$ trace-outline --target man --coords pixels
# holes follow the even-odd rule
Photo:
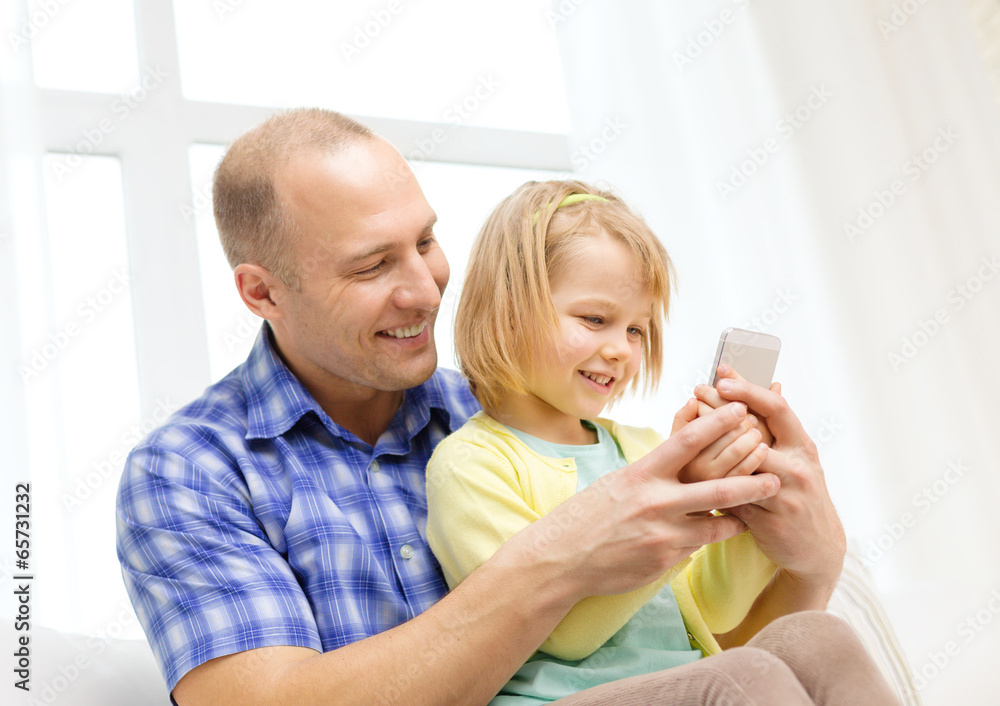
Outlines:
[[[694,420],[643,460],[610,476],[599,492],[584,491],[520,533],[449,595],[424,540],[425,502],[422,472],[433,446],[478,408],[459,377],[437,368],[432,326],[450,270],[432,232],[436,217],[404,159],[389,143],[356,123],[328,110],[298,110],[276,116],[237,139],[218,168],[213,195],[220,234],[247,308],[267,320],[248,360],[140,444],[130,455],[118,494],[118,546],[125,582],[175,700],[180,704],[486,703],[580,598],[622,592],[650,582],[701,546],[750,529],[778,569],[746,621],[724,641],[739,645],[776,617],[796,611],[824,608],[841,569],[844,535],[825,489],[814,447],[780,395],[733,379],[720,408]],[[765,418],[777,440],[763,467],[769,473],[681,484],[677,473],[697,453],[744,423],[747,404]],[[734,506],[730,515],[710,516],[706,510]]]

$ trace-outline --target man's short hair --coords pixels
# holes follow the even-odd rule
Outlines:
[[[337,112],[318,108],[299,108],[277,114],[243,134],[229,148],[216,170],[213,185],[213,206],[215,219],[225,255],[233,268],[242,263],[260,264],[290,287],[299,288],[299,275],[291,248],[297,236],[296,225],[278,194],[275,184],[275,177],[279,169],[295,155],[311,151],[329,153],[362,139],[371,139],[376,136],[369,128]]]

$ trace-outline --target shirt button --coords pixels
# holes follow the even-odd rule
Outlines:
[[[408,544],[404,544],[400,549],[400,555],[405,559],[410,559],[414,556],[414,551],[412,547]]]
[[[376,460],[371,462],[369,468],[372,472],[377,473],[380,471],[380,466],[379,462]]]

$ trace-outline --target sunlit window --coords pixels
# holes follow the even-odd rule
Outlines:
[[[137,60],[135,22],[132,0],[27,0],[28,8],[26,22],[6,38],[16,52],[31,47],[35,78],[40,87],[108,93],[125,92],[137,84],[140,74]]]
[[[320,105],[351,114],[546,132],[566,132],[569,124],[561,67],[553,28],[545,13],[552,8],[549,0],[509,0],[503,3],[472,3],[465,0],[370,0],[348,3],[319,3],[309,0],[274,2],[206,2],[202,0],[174,0],[183,92],[192,100],[280,106]]]
[[[19,299],[25,327],[19,371],[26,395],[30,474],[37,491],[33,497],[35,572],[47,578],[37,583],[39,622],[83,630],[101,627],[119,610],[124,592],[108,578],[119,573],[114,547],[114,497],[125,455],[156,420],[140,421],[135,341],[120,164],[116,158],[83,157],[73,173],[59,180],[51,169],[44,169],[47,236],[23,257],[41,262],[40,277],[20,279]],[[77,576],[103,576],[103,581],[78,581]],[[77,590],[66,592],[66,585],[77,585]],[[47,162],[62,156],[50,155]]]

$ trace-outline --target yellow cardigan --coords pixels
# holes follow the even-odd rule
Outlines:
[[[443,570],[449,588],[454,588],[518,531],[548,513],[576,492],[577,478],[574,460],[541,457],[503,426],[481,411],[437,446],[427,466],[428,541]],[[624,594],[592,596],[579,601],[538,649],[564,660],[580,660],[599,648],[669,581],[688,631],[691,646],[708,655],[721,651],[714,635],[731,631],[742,621],[776,568],[761,552],[748,531],[728,540],[703,547],[651,584]],[[617,440],[630,464],[663,441],[654,430],[619,425],[609,420],[597,419]]]

